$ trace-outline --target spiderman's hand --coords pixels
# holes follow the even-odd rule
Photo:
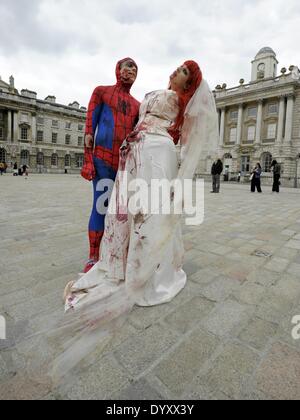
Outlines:
[[[92,149],[93,147],[93,141],[94,143],[93,136],[91,134],[87,134],[85,137],[85,147],[89,149]]]
[[[93,159],[92,149],[89,149],[85,148],[84,159],[84,164],[81,171],[81,176],[85,179],[89,181],[92,181],[96,176],[96,172],[94,164]]]

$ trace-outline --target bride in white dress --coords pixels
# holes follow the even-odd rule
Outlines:
[[[136,305],[143,306],[151,306],[170,302],[184,287],[188,278],[183,270],[184,251],[181,230],[181,216],[177,214],[151,214],[142,207],[132,213],[126,208],[128,202],[120,203],[120,191],[126,189],[130,181],[139,179],[147,182],[150,192],[152,180],[179,180],[192,179],[200,160],[205,157],[217,147],[218,135],[217,115],[214,98],[207,84],[203,79],[199,66],[194,61],[187,61],[174,72],[170,78],[170,88],[149,93],[141,105],[139,122],[134,132],[124,143],[121,149],[119,169],[105,222],[105,231],[101,246],[101,255],[99,263],[94,266],[92,270],[74,282],[68,284],[65,291],[65,300],[66,316],[60,329],[64,350],[54,364],[54,375],[61,377],[98,345],[105,342],[105,338],[110,337],[113,331],[126,319],[125,315]],[[175,144],[179,139],[181,146],[181,166],[179,170],[178,155]]]

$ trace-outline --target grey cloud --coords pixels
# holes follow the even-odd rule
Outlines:
[[[2,18],[0,29],[0,51],[8,56],[16,54],[20,51],[29,50],[39,52],[43,54],[53,54],[62,55],[67,49],[90,50],[91,55],[99,49],[100,43],[94,42],[92,43],[87,35],[79,31],[75,34],[71,32],[67,20],[65,30],[55,28],[55,22],[51,22],[50,18],[42,20],[39,18],[40,14],[40,8],[44,1],[38,0],[2,0],[0,7],[0,14]]]

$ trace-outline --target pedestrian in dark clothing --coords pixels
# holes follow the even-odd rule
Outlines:
[[[278,193],[280,192],[280,188],[281,182],[280,184],[281,172],[281,165],[275,160],[273,160],[271,166],[271,167],[273,171],[273,185],[272,192],[276,192]]]
[[[220,191],[220,181],[221,175],[223,171],[223,164],[221,160],[219,159],[213,163],[211,171],[213,182],[213,191],[212,189],[211,193],[219,193]]]
[[[16,162],[13,166],[13,176],[18,176],[18,166]]]
[[[257,163],[257,164],[253,170],[251,177],[251,192],[254,194],[257,188],[258,193],[262,193],[261,184],[261,179],[262,169],[260,163]]]

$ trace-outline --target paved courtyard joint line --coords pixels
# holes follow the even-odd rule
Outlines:
[[[87,226],[92,199],[92,186],[77,176],[31,176],[27,179],[7,175],[0,178],[1,203],[0,208],[0,315],[6,322],[7,340],[0,340],[0,399],[252,399],[300,399],[300,340],[292,339],[292,318],[300,314],[300,190],[282,189],[281,195],[272,195],[269,187],[265,187],[262,195],[250,194],[248,185],[223,185],[221,194],[210,194],[210,185],[206,185],[205,222],[196,228],[183,225],[186,254],[185,269],[188,275],[188,284],[184,291],[170,304],[148,309],[138,308],[133,311],[127,323],[102,354],[98,349],[79,365],[73,375],[54,389],[30,376],[26,368],[38,354],[43,354],[46,359],[51,357],[51,347],[41,338],[26,339],[30,334],[47,328],[50,319],[60,318],[63,309],[61,295],[66,282],[77,277],[83,266],[88,251]]]

